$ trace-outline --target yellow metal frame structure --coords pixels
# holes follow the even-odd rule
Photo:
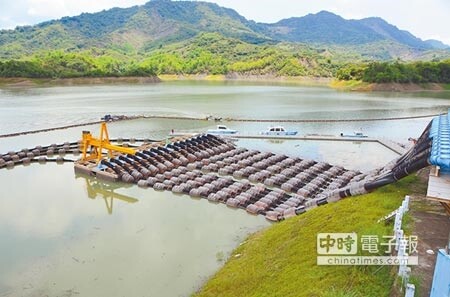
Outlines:
[[[134,149],[117,146],[110,144],[109,136],[106,123],[104,121],[101,125],[100,134],[100,138],[94,138],[90,132],[91,131],[83,131],[82,136],[82,161],[89,161],[94,160],[98,163],[102,160],[103,156],[103,151],[104,149],[108,151],[108,157],[113,157],[113,152],[117,152],[121,153],[134,155],[136,153]]]

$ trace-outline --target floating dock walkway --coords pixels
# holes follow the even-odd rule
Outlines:
[[[236,134],[223,135],[223,137],[230,138],[241,139],[284,140],[294,140],[317,141],[333,141],[356,142],[371,142],[378,143],[399,155],[401,155],[407,152],[408,148],[392,141],[386,139],[382,139],[366,137],[347,137],[343,136],[323,135],[297,135],[293,136],[277,135],[246,134],[236,133]],[[202,133],[184,132],[176,132],[169,135],[172,136],[177,136],[192,137],[203,134]]]
[[[262,119],[240,118],[220,118],[219,121],[232,122],[250,122],[273,123],[326,123],[349,122],[362,122],[385,121],[405,120],[412,119],[428,118],[440,115],[441,114],[433,114],[429,115],[424,115],[400,117],[380,118],[365,118],[343,119]],[[120,115],[116,120],[110,120],[114,122],[121,121],[143,119],[157,119],[176,120],[199,121],[211,121],[210,117],[197,117],[177,116],[143,115],[134,115],[130,116]],[[0,138],[16,137],[24,135],[40,133],[79,127],[94,125],[102,123],[104,121],[91,121],[87,122],[62,126],[49,128],[26,131],[4,134],[0,134]]]

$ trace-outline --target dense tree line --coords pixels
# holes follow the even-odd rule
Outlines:
[[[0,61],[0,77],[54,78],[95,77],[147,76],[159,74],[208,73],[223,73],[223,69],[219,69],[211,58],[200,57],[186,61],[177,55],[167,54],[162,54],[154,55],[147,59],[141,62],[134,60],[127,60],[119,59],[109,56],[104,56],[95,58],[85,54],[69,54],[57,51],[33,57],[30,59]]]
[[[27,59],[21,60],[14,60],[0,61],[0,77],[17,77],[40,78],[63,78],[86,77],[108,77],[131,76],[152,76],[156,74],[155,69],[143,66],[132,61],[131,62],[107,56],[94,57],[85,53],[65,53],[61,51],[53,51]]]
[[[325,61],[315,60],[298,54],[284,53],[270,48],[244,56],[235,57],[218,54],[202,48],[195,48],[189,51],[183,52],[172,51],[168,52],[156,52],[144,58],[126,58],[109,53],[92,51],[88,52],[69,53],[62,51],[53,51],[39,54],[26,59],[0,61],[0,77],[58,78],[87,77],[152,76],[162,74],[221,74],[238,73],[246,75],[261,75],[268,74],[282,76],[334,76],[342,80],[359,80],[372,83],[386,83],[390,82],[403,83],[450,83],[450,60],[439,62],[416,62],[412,63],[390,62],[374,62],[367,64],[352,64],[343,66],[338,69],[338,65]]]
[[[397,61],[395,62],[374,62],[367,64],[356,64],[348,65],[339,69],[336,74],[336,78],[343,80],[359,80],[371,83],[388,83],[392,82],[399,83],[450,83],[450,60],[439,62],[424,62],[402,63]]]
[[[186,52],[157,52],[142,58],[137,57],[131,58],[115,57],[111,55],[94,55],[90,53],[66,53],[62,51],[53,51],[20,60],[14,60],[0,61],[0,77],[60,78],[83,77],[132,76],[147,76],[163,74],[210,74],[214,75],[234,73],[256,75],[268,74],[282,76],[331,76],[334,70],[329,62],[318,62],[306,57],[299,57],[292,54],[280,53],[273,49],[265,50],[246,56],[241,56],[237,58],[229,57],[206,50],[199,48]],[[309,66],[314,63],[314,67]]]

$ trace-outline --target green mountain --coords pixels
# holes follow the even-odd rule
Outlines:
[[[433,47],[420,39],[416,37],[407,31],[398,29],[397,27],[390,24],[381,18],[376,17],[372,17],[354,21],[352,21],[364,26],[377,34],[383,38],[383,40],[394,41],[407,46],[418,49],[429,49]]]
[[[401,30],[379,18],[370,18],[359,20],[347,20],[337,15],[324,11],[302,17],[285,19],[273,24],[256,23],[246,19],[235,11],[212,3],[193,1],[152,0],[144,5],[122,9],[116,8],[92,14],[85,13],[74,17],[66,17],[32,26],[18,27],[14,30],[0,30],[0,58],[17,58],[48,50],[82,51],[92,48],[110,49],[129,54],[142,54],[170,44],[186,40],[205,32],[215,32],[227,38],[234,38],[250,44],[274,44],[282,42],[305,43],[320,47],[348,47],[357,53],[361,47],[368,47],[376,54],[360,56],[369,59],[388,59],[408,57],[421,57],[423,52],[436,48],[443,49],[441,45],[435,42],[425,42],[406,31]]]
[[[359,20],[347,20],[335,14],[326,11],[322,11],[316,14],[310,14],[303,17],[296,17],[282,20],[274,24],[260,24],[261,30],[274,39],[278,40],[328,45],[359,45],[380,42],[385,42],[397,43],[411,48],[417,50],[425,50],[435,48],[433,44],[425,42],[411,34],[407,31],[401,30],[382,19],[377,17],[366,18]]]
[[[423,41],[425,42],[432,47],[436,49],[450,49],[450,46],[438,40],[431,39]]]
[[[346,20],[339,16],[329,12],[323,11],[316,14],[309,14],[303,17],[295,17],[282,20],[274,24],[260,24],[264,31],[274,39],[295,42],[322,44],[329,44],[352,45],[360,44],[383,40],[382,36],[359,22]]]
[[[284,19],[274,24],[255,23],[246,19],[233,10],[210,3],[197,1],[152,0],[144,5],[122,9],[118,8],[50,21],[33,26],[18,27],[14,30],[0,30],[0,77],[69,77],[92,76],[141,76],[165,74],[211,74],[244,75],[309,76],[331,77],[337,74],[338,69],[351,63],[362,63],[400,59],[405,61],[424,60],[437,62],[450,58],[450,50],[437,42],[425,42],[379,18],[371,18],[359,20],[346,20],[339,16],[325,11],[299,18]]]
[[[231,37],[256,44],[267,41],[268,38],[250,28],[251,23],[233,10],[221,7],[212,3],[184,1],[154,0],[144,5],[122,9],[116,8],[92,14],[85,13],[75,17],[66,17],[32,26],[19,27],[14,30],[6,30],[0,31],[0,57],[14,57],[48,49],[82,50],[93,47],[141,51],[145,51],[159,45],[188,39],[203,32],[216,32],[226,37]]]

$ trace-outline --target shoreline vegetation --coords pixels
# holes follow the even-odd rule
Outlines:
[[[427,90],[430,91],[436,91],[449,90],[450,82],[450,59],[443,61],[436,61],[426,62],[422,61],[406,63],[400,61],[388,62],[374,62],[368,63],[350,64],[340,67],[334,75],[334,77],[341,82],[336,82],[335,87],[343,89],[350,89],[374,91],[404,91],[411,92]]]
[[[370,83],[357,80],[339,80],[327,77],[297,77],[266,75],[243,75],[239,74],[217,75],[198,74],[194,75],[179,75],[175,74],[171,75],[164,74],[156,76],[97,77],[50,78],[5,77],[0,77],[0,87],[24,87],[47,86],[97,85],[130,84],[150,84],[162,82],[187,81],[226,82],[277,83],[305,86],[327,87],[341,91],[372,92],[420,92],[424,91],[441,92],[450,90],[450,84],[440,83]]]

